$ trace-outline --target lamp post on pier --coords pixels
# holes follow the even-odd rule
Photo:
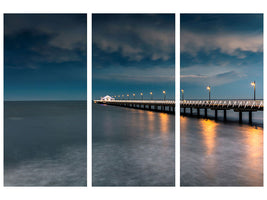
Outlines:
[[[210,92],[211,94],[210,90],[211,92],[211,87],[209,86],[207,86],[207,90],[209,90],[209,102],[210,100]]]
[[[250,83],[252,84],[250,85],[254,86],[254,102],[256,100],[256,96],[255,89],[256,86],[255,81]]]
[[[129,101],[129,94],[127,94],[128,99]]]
[[[135,101],[135,94],[133,94],[133,97]]]
[[[163,91],[164,97],[164,102],[166,99],[166,91]]]
[[[151,101],[153,98],[153,94],[154,93],[150,92],[151,97]]]
[[[142,99],[143,101],[143,93],[140,94]]]
[[[184,101],[184,91],[185,90],[181,89],[182,95],[182,101]]]

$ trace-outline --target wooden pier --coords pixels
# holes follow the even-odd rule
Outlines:
[[[186,109],[189,108],[190,110],[190,115],[193,115],[193,109],[197,109],[197,114],[196,116],[200,117],[200,109],[204,109],[204,117],[207,118],[207,109],[214,110],[214,117],[216,121],[218,118],[218,110],[223,110],[224,116],[224,121],[227,121],[227,110],[232,110],[239,113],[239,123],[242,123],[242,116],[243,112],[247,112],[249,116],[249,123],[252,124],[252,112],[263,111],[264,107],[264,103],[263,100],[217,100],[203,101],[183,100],[185,101],[180,101],[180,107],[184,111],[180,113],[183,114],[187,114]]]
[[[108,101],[98,100],[94,100],[94,103],[105,104],[115,106],[127,107],[129,108],[146,110],[158,112],[161,112],[174,114],[175,112],[175,101],[163,100],[165,101],[159,100],[112,100]]]

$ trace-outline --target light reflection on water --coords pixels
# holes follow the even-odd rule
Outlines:
[[[216,141],[216,130],[217,124],[210,120],[201,120],[200,123],[202,129],[201,133],[203,137],[203,141],[204,145],[206,148],[206,154],[209,155],[213,153]]]
[[[174,115],[160,113],[140,110],[110,106],[103,107],[93,103],[93,150],[93,165],[92,174],[94,186],[174,186],[175,174],[175,160],[174,155],[175,151],[174,128],[175,119]]]
[[[263,130],[262,128],[246,125],[242,125],[231,123],[216,122],[212,120],[199,119],[187,117],[181,117],[180,123],[181,131],[181,185],[184,186],[263,186]]]

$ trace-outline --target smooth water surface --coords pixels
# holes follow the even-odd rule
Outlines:
[[[246,124],[240,125],[236,122],[239,119],[232,117],[231,123],[225,123],[221,121],[216,122],[210,119],[195,118],[183,116],[180,117],[180,145],[181,143],[180,151],[181,158],[180,162],[181,186],[263,186],[263,142],[262,113],[258,113],[256,126],[251,126]]]
[[[87,160],[86,153],[87,149],[86,120],[87,113],[86,108],[86,101],[31,101],[26,102],[5,102],[4,113],[4,181],[5,186],[86,186],[87,176]]]
[[[93,160],[92,177],[94,186],[174,186],[175,178],[175,116],[170,114],[147,111],[135,109],[97,104],[93,104],[93,138],[92,136],[93,146],[92,152]]]

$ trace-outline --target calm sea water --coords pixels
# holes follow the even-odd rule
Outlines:
[[[263,186],[263,130],[262,126],[263,120],[263,112],[253,113],[253,126],[246,124],[248,121],[248,114],[243,114],[244,124],[239,126],[238,122],[238,113],[229,112],[228,115],[229,122],[225,123],[221,121],[216,122],[211,119],[201,119],[183,116],[180,117],[180,142],[181,158],[180,163],[181,185],[185,186]],[[224,116],[220,113],[220,120]],[[212,112],[209,112],[210,116],[212,116]]]
[[[93,186],[174,186],[175,180],[175,116],[170,114],[153,112],[134,109],[111,106],[97,104],[93,104],[93,114],[92,118],[93,124],[93,134],[92,138],[93,144],[92,154],[93,158],[92,172]]]
[[[4,102],[4,186],[86,186],[87,178],[87,160],[86,153],[87,149],[86,120],[87,114],[85,101],[37,101],[31,102]]]

